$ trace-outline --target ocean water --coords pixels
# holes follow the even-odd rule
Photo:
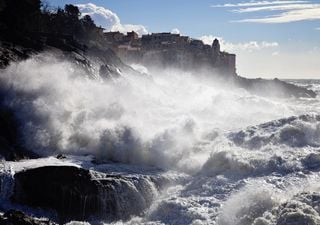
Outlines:
[[[103,81],[95,76],[94,80],[76,65],[48,54],[44,54],[22,62],[13,64],[0,73],[2,88],[6,92],[5,104],[14,110],[23,126],[21,141],[26,146],[44,157],[40,160],[27,161],[15,163],[3,162],[2,173],[12,174],[24,168],[30,168],[49,163],[54,165],[59,162],[51,157],[61,153],[68,156],[65,163],[87,167],[100,172],[133,174],[137,176],[149,173],[155,174],[160,173],[172,181],[168,187],[156,194],[151,205],[141,216],[125,221],[116,221],[111,224],[215,224],[219,225],[308,224],[320,224],[320,84],[320,80],[287,80],[294,84],[312,89],[319,94],[315,99],[286,99],[270,98],[253,95],[240,88],[234,88],[207,77],[176,70],[164,70],[149,74],[146,68],[140,65],[132,65],[145,74],[140,76],[123,73],[121,78],[116,80]],[[97,159],[104,163],[95,167],[87,161],[88,157]],[[10,191],[10,189],[0,194],[4,200]]]

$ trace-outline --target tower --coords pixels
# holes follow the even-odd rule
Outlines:
[[[218,39],[216,39],[213,41],[212,48],[213,54],[214,56],[218,56],[220,52],[220,44]]]
[[[218,39],[215,39],[213,42],[211,52],[212,50],[211,54],[212,54],[211,58],[212,56],[212,61],[215,66],[218,66],[220,63],[220,44]]]

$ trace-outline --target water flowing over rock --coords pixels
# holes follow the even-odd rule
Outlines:
[[[159,186],[149,177],[130,177],[115,175],[99,175],[93,176],[89,170],[68,166],[48,166],[28,170],[17,173],[14,177],[15,181],[14,191],[12,197],[14,202],[30,206],[56,210],[60,218],[60,221],[82,220],[102,218],[107,220],[126,219],[133,215],[140,215],[151,203],[157,194]]]

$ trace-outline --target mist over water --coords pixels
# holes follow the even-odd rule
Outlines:
[[[227,84],[218,82],[209,76],[200,75],[178,70],[162,70],[151,74],[143,65],[131,65],[142,75],[122,73],[120,78],[115,80],[104,80],[88,74],[77,65],[59,58],[52,54],[46,53],[16,64],[11,65],[0,73],[1,88],[5,94],[4,104],[14,110],[23,128],[21,141],[31,150],[43,156],[58,154],[94,155],[97,159],[146,166],[153,166],[165,170],[173,170],[191,175],[189,181],[172,193],[163,195],[146,214],[145,218],[135,218],[127,223],[137,224],[155,221],[171,224],[273,224],[282,209],[278,208],[283,202],[300,201],[302,207],[312,207],[294,195],[305,189],[302,185],[308,183],[315,184],[319,176],[314,171],[320,168],[319,142],[320,136],[319,99],[281,99],[260,97],[249,93],[243,89],[231,87]],[[291,189],[290,194],[283,196],[284,191]],[[314,214],[314,221],[318,221],[318,216]]]
[[[88,78],[84,71],[69,62],[59,60],[48,54],[39,56],[21,63],[11,65],[1,76],[1,83],[6,86],[8,94],[6,104],[14,108],[20,119],[23,123],[24,141],[30,149],[44,155],[55,153],[92,154],[112,160],[122,162],[149,164],[165,168],[183,168],[189,159],[197,159],[199,153],[210,154],[211,146],[205,144],[212,142],[215,137],[225,131],[256,124],[273,119],[285,117],[292,114],[290,107],[280,102],[251,95],[244,90],[231,90],[227,85],[217,84],[213,80],[205,79],[198,79],[195,75],[180,71],[167,70],[151,75],[141,76],[126,74],[120,79],[114,82]]]

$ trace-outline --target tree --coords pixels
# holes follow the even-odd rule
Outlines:
[[[97,27],[96,26],[94,22],[90,16],[89,15],[85,15],[80,21],[82,24],[85,30],[88,31],[93,29]]]
[[[6,8],[5,0],[0,0],[0,12],[4,10],[5,6]]]
[[[74,19],[78,19],[81,14],[80,15],[80,11],[78,7],[71,4],[67,4],[66,6],[65,4],[65,9],[64,9],[67,16]]]
[[[41,13],[40,9],[41,5],[41,0],[0,0],[1,2],[0,4],[4,6],[1,13],[1,18],[2,22],[8,30],[12,30],[20,32],[25,32],[36,31],[39,29],[39,25]]]

